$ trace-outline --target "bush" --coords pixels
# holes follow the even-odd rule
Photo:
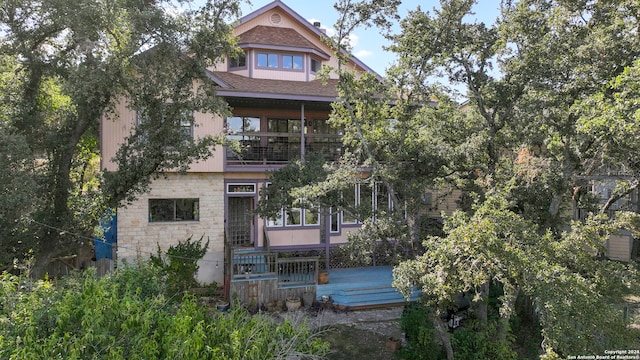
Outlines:
[[[444,358],[443,349],[437,344],[435,330],[428,316],[428,307],[424,304],[418,302],[408,304],[403,311],[400,321],[401,328],[404,333],[407,340],[408,346],[401,350],[400,357],[406,359],[419,359],[432,360]]]
[[[202,243],[203,237],[195,241],[190,237],[184,241],[180,241],[177,245],[171,245],[163,257],[159,244],[156,256],[151,255],[151,262],[161,270],[162,274],[166,276],[168,290],[172,293],[184,292],[198,285],[195,277],[199,268],[197,263],[206,253],[209,243],[208,239],[204,246]]]
[[[25,276],[0,275],[0,359],[166,359],[170,358],[189,359],[257,359],[288,358],[298,355],[313,357],[324,356],[329,346],[304,324],[294,324],[287,320],[278,324],[268,316],[251,316],[239,305],[227,313],[211,312],[200,306],[193,296],[177,294],[171,299],[163,294],[163,279],[148,263],[135,266],[125,266],[110,276],[99,278],[91,271],[71,276],[62,280],[32,282]]]
[[[517,354],[511,347],[511,341],[507,340],[500,340],[497,334],[497,322],[490,320],[488,328],[484,331],[479,331],[473,322],[463,327],[457,328],[452,334],[452,345],[456,359],[465,360],[478,360],[489,359],[514,360],[518,358]]]

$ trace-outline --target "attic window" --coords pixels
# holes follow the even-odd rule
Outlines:
[[[278,13],[273,13],[270,18],[271,23],[274,24],[280,24],[282,20],[281,15]]]

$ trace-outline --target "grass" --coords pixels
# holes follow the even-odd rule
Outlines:
[[[386,348],[386,337],[382,335],[369,331],[360,329],[347,325],[332,325],[326,333],[322,336],[324,340],[330,343],[331,351],[327,356],[327,360],[353,360],[357,359],[378,360],[385,360],[396,359],[394,352]]]

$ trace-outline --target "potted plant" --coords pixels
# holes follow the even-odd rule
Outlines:
[[[288,296],[286,300],[286,307],[289,312],[292,312],[298,310],[301,306],[301,301],[300,297],[296,296]]]
[[[322,285],[324,284],[328,284],[329,282],[329,272],[326,270],[320,270],[318,274],[318,284]]]
[[[230,308],[230,304],[229,302],[224,300],[221,300],[217,302],[216,306],[217,310],[222,311],[226,311]]]

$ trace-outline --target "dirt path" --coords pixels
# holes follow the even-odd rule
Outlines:
[[[304,321],[313,328],[330,329],[322,337],[331,344],[332,353],[327,357],[331,360],[353,360],[357,359],[378,360],[384,360],[395,359],[394,352],[387,347],[387,340],[391,337],[404,341],[404,337],[401,331],[399,322],[402,312],[402,306],[390,308],[352,311],[326,310],[315,311],[307,310],[302,310],[292,313],[285,313],[278,315],[299,322]]]

